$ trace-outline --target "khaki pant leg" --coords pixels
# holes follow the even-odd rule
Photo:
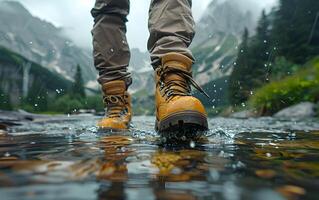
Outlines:
[[[191,52],[188,48],[192,41],[195,34],[194,26],[195,25],[191,10],[192,2],[191,0],[152,0],[149,12],[149,29],[150,35],[148,43],[148,49],[151,55],[152,64],[155,69],[160,63],[161,58],[164,54],[172,52],[180,53],[187,56],[194,61],[193,56]]]
[[[128,71],[128,67],[130,59],[130,51],[126,37],[126,28],[127,16],[129,13],[129,0],[96,0],[95,5],[91,12],[91,13],[94,18],[94,26],[92,31],[93,41],[93,46],[94,64],[99,73],[99,78],[98,80],[100,84],[115,80],[125,80],[128,86],[132,82],[130,73]]]

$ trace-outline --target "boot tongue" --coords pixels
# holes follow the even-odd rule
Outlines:
[[[104,93],[106,96],[111,95],[122,95],[124,94],[126,90],[126,86],[125,81],[120,80],[118,81],[114,81],[103,84],[102,89]]]

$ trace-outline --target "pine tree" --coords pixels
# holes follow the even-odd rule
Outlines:
[[[274,43],[274,47],[278,49],[277,56],[282,56],[286,58],[290,61],[294,62],[298,64],[302,64],[309,60],[312,57],[319,54],[319,0],[280,0],[278,9],[275,14],[275,19],[274,19],[272,35]]]
[[[249,70],[249,49],[248,44],[249,36],[249,32],[247,28],[245,28],[242,38],[242,42],[239,48],[238,54],[234,67],[234,69],[230,77],[229,82],[229,99],[231,104],[236,106],[237,105],[244,102],[248,99],[249,93],[250,92],[246,90],[251,83],[249,76],[250,71]]]
[[[73,97],[78,98],[85,98],[85,93],[84,82],[82,77],[82,73],[81,69],[79,65],[77,65],[76,72],[74,79],[74,83],[72,87],[72,91],[71,92]]]
[[[11,103],[10,96],[8,94],[4,93],[2,89],[0,87],[0,109],[5,110],[12,110],[13,108]]]
[[[32,84],[31,88],[29,89],[27,97],[23,102],[30,106],[33,110],[31,111],[39,112],[43,112],[48,110],[48,93],[45,85],[39,84],[41,81],[37,79],[35,79]]]
[[[271,46],[270,35],[270,21],[269,21],[265,11],[263,9],[263,11],[256,30],[256,35],[253,37],[250,49],[251,53],[251,69],[250,73],[253,80],[252,79],[253,84],[252,84],[250,89],[252,90],[257,88],[261,86],[266,82],[268,81],[272,59],[272,54],[270,50]]]

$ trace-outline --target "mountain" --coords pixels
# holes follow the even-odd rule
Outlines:
[[[83,73],[83,77],[86,83],[90,81],[96,80],[96,72],[93,66],[92,55],[90,51],[77,47],[74,43],[63,34],[63,29],[56,27],[50,23],[40,19],[31,15],[30,12],[19,3],[14,1],[0,1],[0,45],[17,53],[40,65],[45,67],[50,71],[58,73],[67,79],[72,80],[76,69],[76,64],[80,65]]]
[[[36,86],[37,90],[35,92],[39,94],[43,92],[49,95],[55,95],[67,90],[71,86],[72,82],[62,77],[57,73],[49,70],[29,60],[24,57],[5,48],[0,46],[0,91],[9,96],[11,100],[13,105],[17,105],[21,103],[21,99],[29,94],[30,90]]]
[[[133,82],[130,88],[131,93],[135,93],[142,90],[153,91],[154,91],[154,83],[153,74],[154,72],[152,67],[150,63],[150,58],[149,53],[143,52],[136,48],[132,48],[134,49],[131,49],[131,58],[130,63],[129,70],[132,74]]]
[[[200,85],[205,85],[213,80],[218,79],[224,76],[228,76],[232,72],[233,64],[235,60],[242,33],[246,26],[252,33],[256,25],[256,21],[254,18],[252,11],[246,8],[239,8],[245,5],[241,0],[235,0],[217,1],[215,0],[210,3],[201,19],[197,24],[195,37],[191,47],[197,62],[194,68],[194,74],[196,79]]]
[[[233,65],[236,59],[238,48],[244,28],[247,27],[252,34],[257,24],[257,19],[260,9],[254,9],[255,2],[250,0],[248,5],[246,0],[215,0],[210,3],[202,17],[196,24],[196,33],[191,49],[196,59],[196,63],[193,67],[193,75],[195,79],[208,93],[212,99],[208,99],[197,91],[194,91],[194,95],[202,100],[206,107],[213,107],[224,106],[228,103],[227,99],[228,79],[233,69]],[[133,104],[144,107],[145,109],[134,111],[139,114],[148,114],[152,113],[153,106],[148,102],[154,98],[154,81],[150,77],[149,72],[138,72],[137,67],[133,76],[136,85],[141,86],[140,83],[143,83],[143,87],[135,87],[134,91],[138,98],[133,98]],[[146,105],[151,106],[148,110]]]
[[[249,31],[254,31],[256,24],[256,18],[258,18],[260,13],[258,11],[258,15],[255,14],[256,11],[251,10],[251,6],[247,5],[248,0],[223,0],[225,1],[217,0],[213,0],[208,6],[206,10],[202,16],[200,20],[196,25],[196,37],[194,38],[193,45],[198,45],[211,38],[217,33],[222,33],[229,34],[237,36],[241,36],[244,27],[247,27]]]

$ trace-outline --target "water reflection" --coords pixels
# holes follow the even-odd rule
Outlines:
[[[103,136],[94,134],[86,129],[79,129],[71,134],[32,134],[16,136],[8,135],[0,135],[0,195],[10,199],[16,199],[23,196],[27,199],[52,199],[52,197],[62,199],[74,198],[81,199],[221,199],[231,200],[244,199],[317,199],[319,163],[319,143],[317,142],[318,132],[314,131],[306,132],[300,131],[270,132],[261,132],[255,131],[236,133],[234,128],[231,135],[222,130],[215,131],[198,142],[185,145],[159,145],[159,139],[154,133],[150,134],[146,131],[133,130],[124,134],[109,133]]]

